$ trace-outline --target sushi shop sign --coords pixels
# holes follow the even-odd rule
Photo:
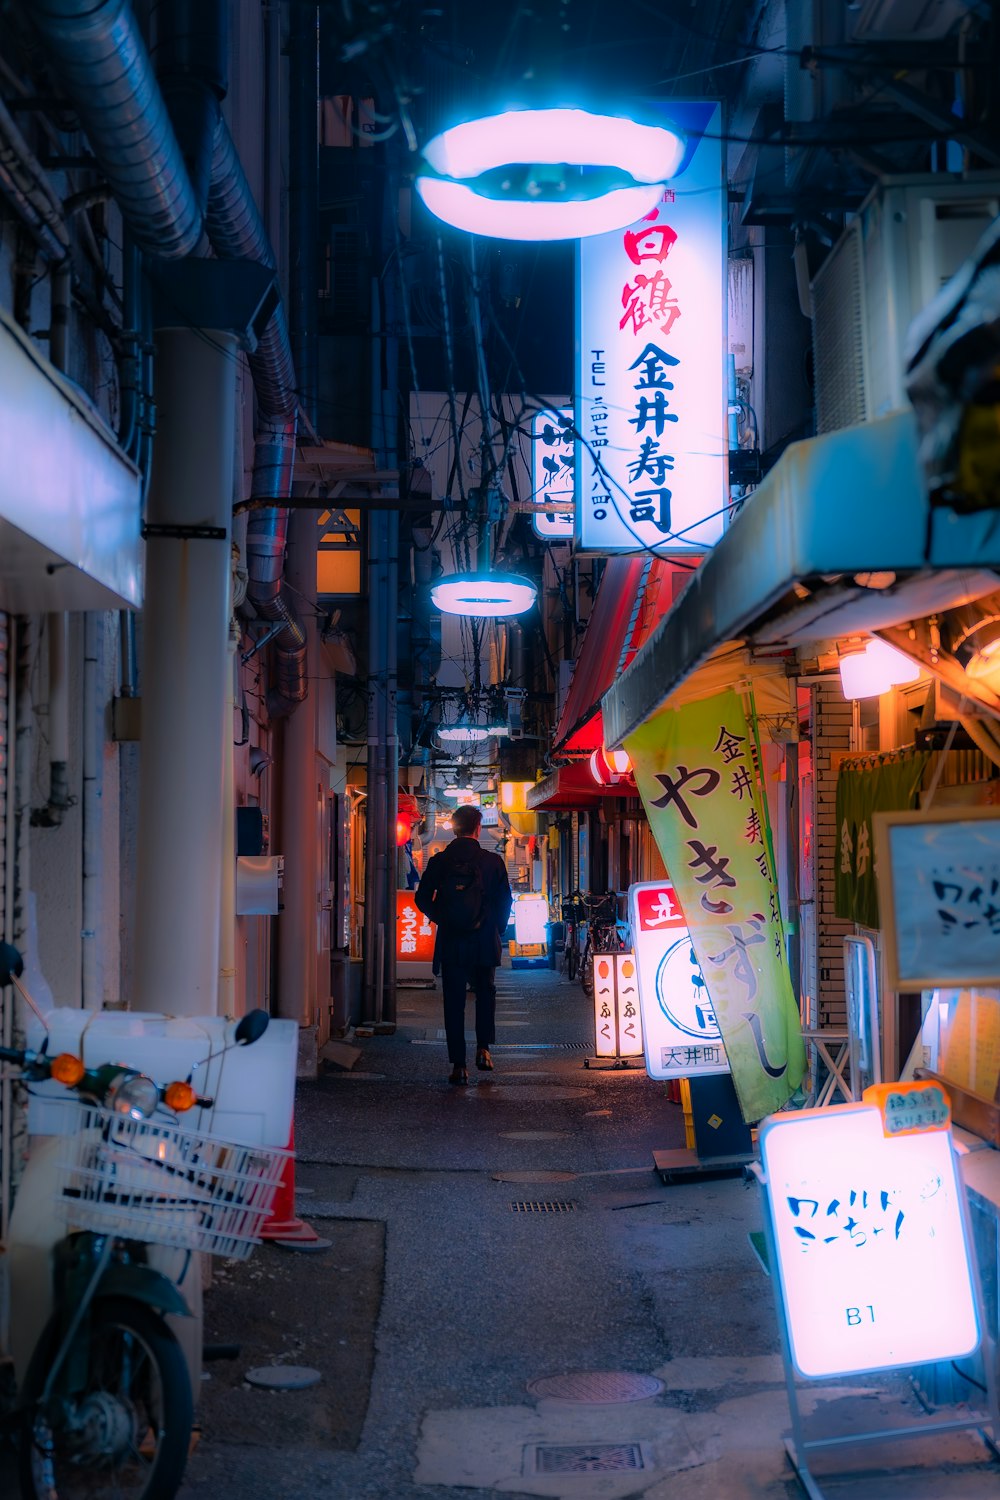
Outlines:
[[[629,891],[629,914],[634,950],[647,1072],[652,1078],[661,1079],[728,1073],[729,1065],[722,1037],[685,919],[673,885],[667,880],[632,884]]]

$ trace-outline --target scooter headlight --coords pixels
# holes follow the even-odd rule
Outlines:
[[[116,1112],[138,1120],[150,1118],[154,1114],[159,1102],[159,1088],[152,1079],[139,1072],[123,1073],[110,1091],[107,1100],[108,1107]]]

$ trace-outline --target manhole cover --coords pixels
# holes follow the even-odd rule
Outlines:
[[[570,1086],[515,1083],[505,1092],[506,1102],[552,1102],[569,1101],[587,1098],[592,1091]],[[501,1068],[494,1081],[501,1084],[506,1081]]]
[[[662,1381],[650,1375],[621,1371],[583,1371],[536,1378],[527,1384],[528,1393],[539,1399],[552,1399],[582,1404],[613,1404],[644,1400],[656,1395],[664,1389]]]
[[[499,1138],[524,1141],[543,1141],[569,1138],[570,1132],[561,1131],[531,1130],[498,1132]]]
[[[319,1384],[322,1377],[319,1371],[308,1367],[290,1366],[271,1366],[252,1369],[246,1372],[244,1378],[250,1385],[264,1389],[288,1391],[306,1389]]]
[[[578,1174],[572,1172],[535,1170],[500,1172],[492,1174],[493,1180],[500,1182],[515,1183],[550,1183],[565,1182],[575,1180]]]
[[[546,1444],[530,1445],[524,1449],[524,1460],[522,1472],[526,1475],[555,1474],[585,1474],[644,1470],[650,1467],[645,1461],[641,1445],[628,1443],[596,1443],[588,1445],[562,1445]]]

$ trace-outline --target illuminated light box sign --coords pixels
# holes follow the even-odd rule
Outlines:
[[[499,825],[499,812],[496,792],[485,792],[480,795],[480,806],[483,827],[494,827]]]
[[[636,964],[646,1067],[651,1078],[660,1079],[729,1073],[729,1065],[721,1034],[676,893],[669,880],[633,884],[629,890],[629,916]]]
[[[720,106],[672,101],[657,107],[683,126],[690,144],[688,159],[651,212],[625,229],[581,239],[578,246],[575,417],[579,437],[576,468],[576,535],[579,550],[597,555],[654,550],[664,555],[706,552],[720,539],[728,494],[727,404],[725,379],[727,202],[724,188]]]
[[[536,504],[550,500],[573,504],[575,496],[574,474],[575,470],[574,415],[572,407],[535,411],[531,424],[531,453],[532,499]],[[574,534],[573,509],[551,512],[532,513],[532,524],[535,535],[546,541],[571,541]]]
[[[515,940],[518,945],[545,945],[548,937],[549,908],[548,903],[543,897],[522,895],[515,897],[513,910],[515,930]]]
[[[433,958],[434,940],[434,928],[427,918],[417,909],[413,899],[413,893],[408,891],[397,891],[396,953],[398,962],[431,962]]]
[[[962,1195],[952,1144],[947,1100],[937,1084],[883,1084],[865,1092],[865,1102],[768,1117],[760,1129],[760,1145],[783,1306],[795,1368],[807,1378],[845,1375],[966,1357],[980,1345],[976,1290]]]
[[[631,952],[595,956],[593,960],[595,1025],[595,1055],[599,1058],[637,1057],[643,1054],[642,1020],[640,1012],[635,957]]]

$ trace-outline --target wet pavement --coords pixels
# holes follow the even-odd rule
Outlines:
[[[458,1500],[459,1496],[647,1497],[651,1500],[783,1500],[801,1493],[783,1447],[789,1416],[771,1287],[746,1237],[761,1224],[759,1189],[738,1174],[664,1185],[652,1169],[652,1151],[684,1145],[682,1110],[642,1070],[589,1069],[593,1011],[580,990],[546,969],[500,973],[495,1073],[471,1072],[468,1088],[450,1087],[438,995],[422,989],[401,989],[396,1034],[357,1040],[360,1058],[299,1088],[296,1120],[298,1211],[333,1245],[318,1256],[263,1247],[246,1266],[223,1265],[206,1297],[206,1339],[242,1343],[238,1360],[208,1365],[202,1395],[202,1435],[190,1462],[181,1500],[356,1500]],[[858,1500],[970,1500],[996,1493],[999,1475],[976,1436],[959,1432],[909,1444],[902,1470],[900,1448],[863,1455],[868,1475],[830,1482],[825,1492]],[[894,1376],[803,1387],[803,1409],[839,1433],[922,1416],[908,1386]],[[554,1399],[529,1387],[540,1377],[628,1371],[660,1382],[643,1400],[616,1400],[607,1378],[598,1382],[597,1400]],[[306,1391],[275,1392],[251,1388],[242,1378],[250,1367],[274,1364],[317,1367],[322,1380]]]

